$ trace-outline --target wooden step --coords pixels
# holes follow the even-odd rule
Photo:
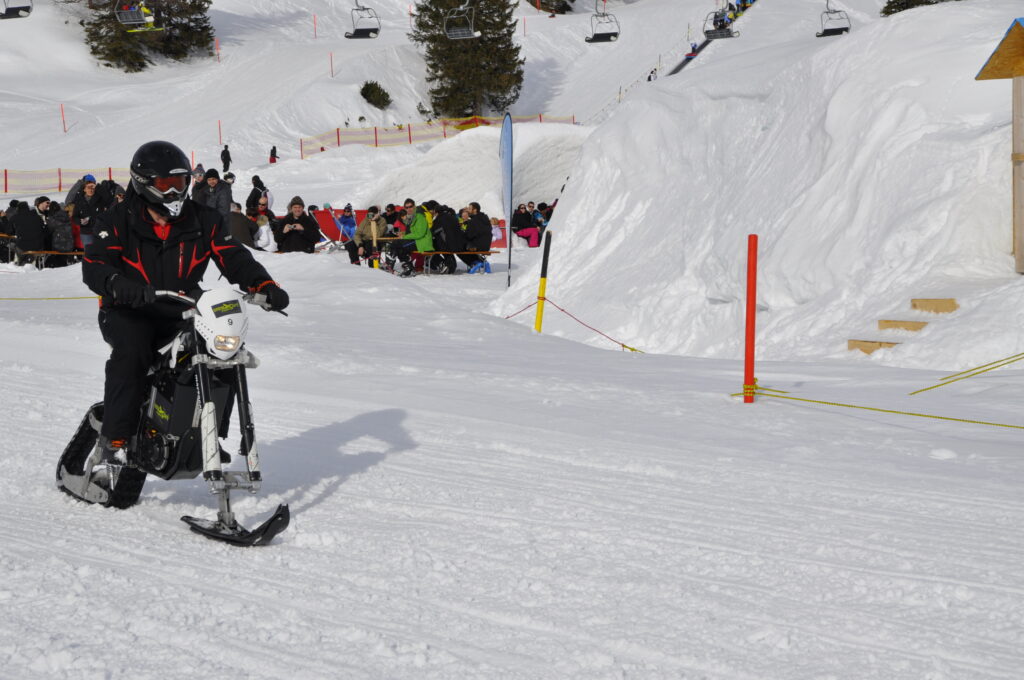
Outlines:
[[[866,354],[870,354],[879,349],[886,348],[891,348],[899,344],[898,342],[881,341],[867,340],[858,340],[852,339],[848,341],[848,350],[860,350]]]
[[[911,302],[912,309],[917,310],[935,313],[951,313],[960,308],[956,300],[952,298],[937,298],[933,299],[925,298],[919,299],[912,299]]]
[[[878,330],[896,329],[916,332],[928,325],[927,321],[886,320],[885,320],[878,320]]]

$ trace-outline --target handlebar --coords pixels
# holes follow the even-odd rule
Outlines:
[[[281,310],[275,310],[271,308],[267,300],[267,295],[260,293],[247,293],[240,291],[236,291],[242,295],[244,301],[249,304],[253,304],[260,307],[266,311],[276,311],[281,314],[287,316],[285,312]],[[196,305],[197,300],[191,297],[169,290],[155,290],[154,295],[159,298],[167,298],[184,303],[192,307]]]

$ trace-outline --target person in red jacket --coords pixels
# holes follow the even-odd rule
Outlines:
[[[94,219],[94,242],[86,249],[82,270],[83,282],[101,297],[99,324],[103,338],[112,348],[105,366],[104,413],[99,444],[102,458],[110,460],[136,431],[147,371],[159,346],[171,339],[182,326],[182,309],[179,303],[155,300],[154,290],[169,290],[187,294],[197,289],[211,260],[232,284],[266,294],[269,305],[278,311],[288,305],[289,297],[243,245],[231,238],[230,231],[217,211],[186,199],[190,175],[189,160],[179,147],[163,140],[142,144],[132,159],[130,169],[131,181],[124,200]]]

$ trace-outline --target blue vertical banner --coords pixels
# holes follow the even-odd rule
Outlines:
[[[511,224],[513,212],[513,144],[512,121],[510,114],[506,113],[502,126],[499,145],[499,155],[502,171],[502,197],[505,221],[505,230],[508,253],[508,272],[507,287],[511,286],[512,253],[513,235],[511,231]]]

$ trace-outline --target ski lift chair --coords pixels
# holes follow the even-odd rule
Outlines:
[[[31,13],[33,8],[32,0],[3,0],[3,11],[0,15],[0,19],[8,19],[28,17]]]
[[[157,27],[155,23],[155,16],[151,9],[146,7],[144,2],[140,2],[129,4],[123,0],[115,2],[114,10],[117,21],[126,27],[126,31],[130,33],[163,30],[162,27]]]
[[[351,11],[353,31],[344,33],[344,38],[353,39],[375,38],[379,35],[381,28],[381,23],[375,10],[370,7],[361,5],[359,0],[356,0],[356,7]]]
[[[620,26],[615,16],[599,9],[598,4],[599,0],[595,0],[595,11],[591,18],[591,35],[585,38],[585,42],[590,43],[598,43],[609,42],[617,40],[620,32]]]
[[[474,11],[468,0],[463,4],[447,12],[444,18],[444,28],[446,35],[449,39],[466,39],[479,38],[482,32],[474,30]]]
[[[713,11],[707,15],[704,24],[704,33],[706,40],[711,40],[732,38],[740,36],[739,32],[732,29],[731,22],[728,17],[728,11],[724,9]]]
[[[842,10],[833,10],[830,6],[830,0],[826,0],[826,11],[822,13],[821,20],[822,30],[816,34],[816,37],[826,37],[837,36],[850,31],[851,27],[851,23],[846,12]]]

